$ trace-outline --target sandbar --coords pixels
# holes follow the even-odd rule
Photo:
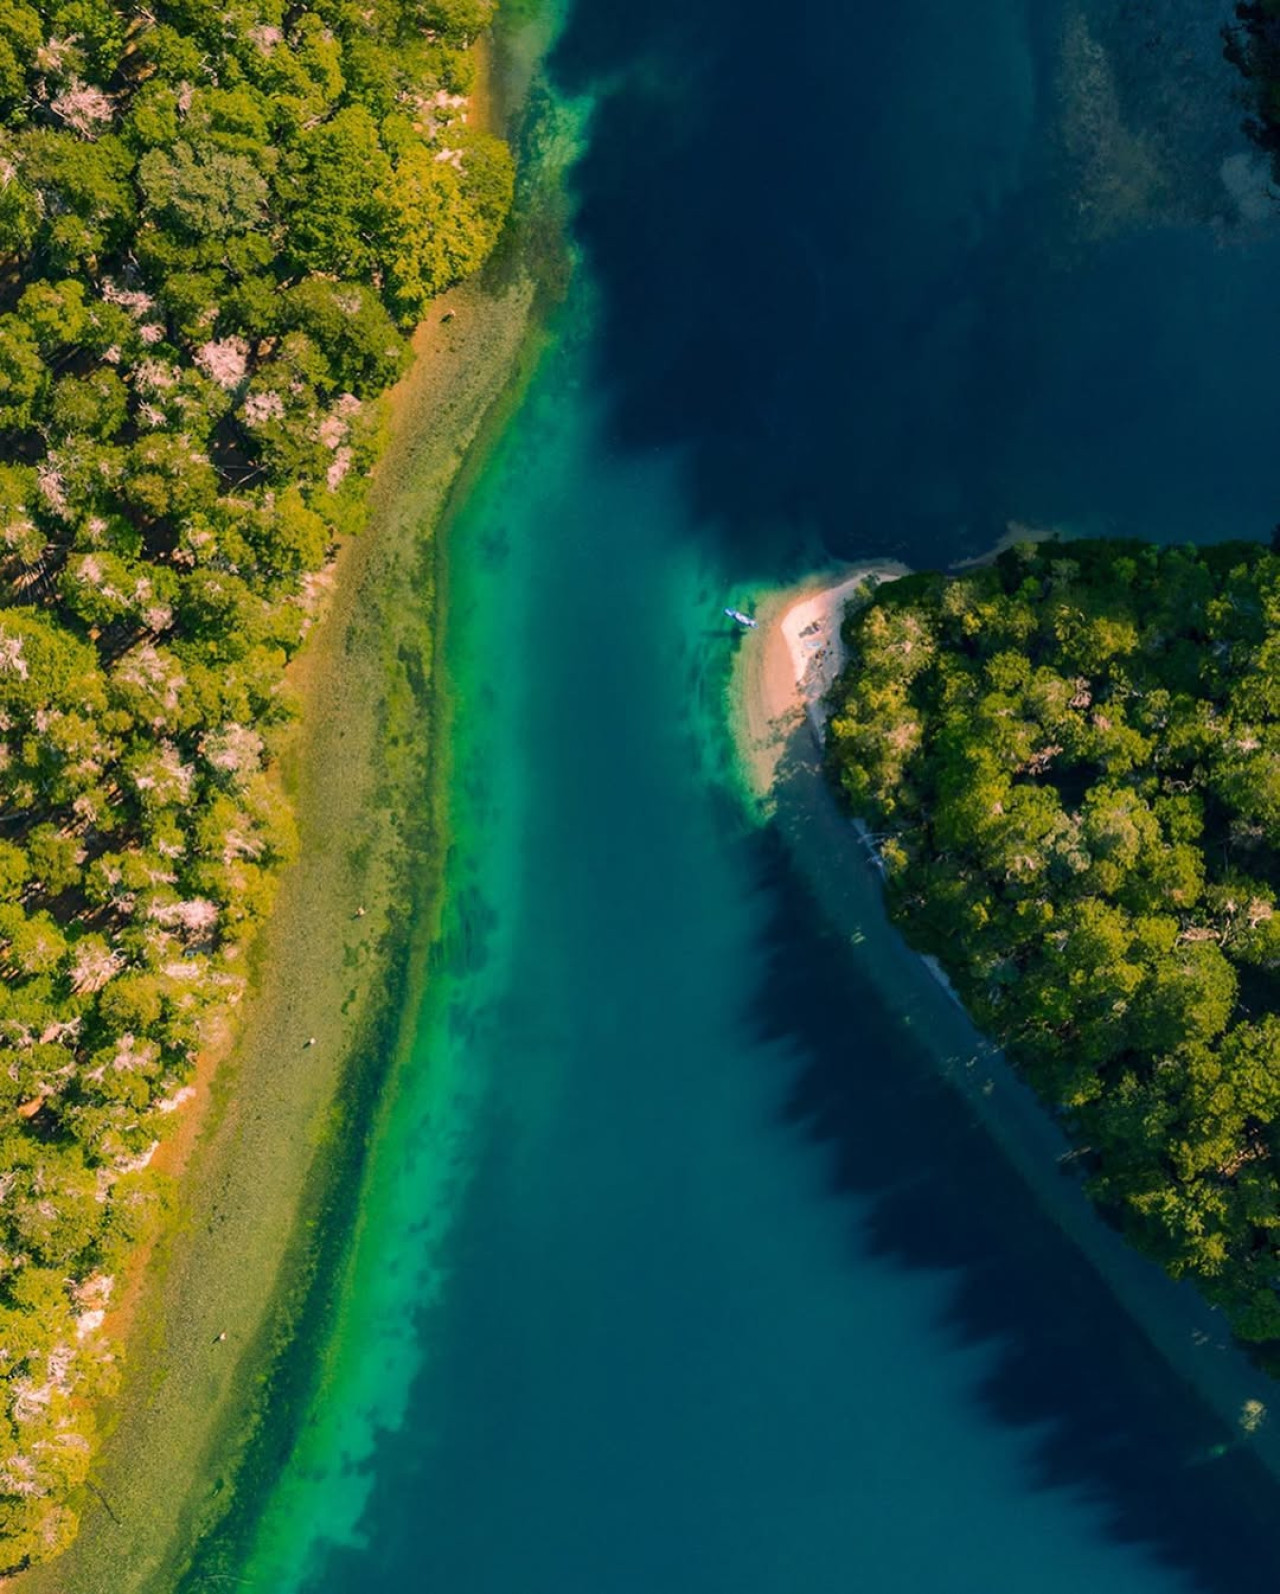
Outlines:
[[[846,663],[841,627],[847,604],[870,584],[909,574],[908,566],[882,559],[851,566],[834,577],[818,573],[786,591],[765,596],[757,607],[757,629],[745,637],[736,662],[733,699],[743,771],[755,796],[767,800],[789,739],[806,715],[819,741],[826,723],[825,697]]]

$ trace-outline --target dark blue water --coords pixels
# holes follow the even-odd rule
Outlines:
[[[1232,69],[1220,60],[1218,30],[1230,7],[1167,0],[1074,7],[1047,0],[885,5],[798,0],[784,9],[659,0],[641,8],[580,4],[555,64],[572,87],[625,76],[603,103],[579,174],[581,236],[608,305],[601,364],[627,445],[672,444],[692,453],[694,506],[770,568],[799,528],[829,553],[895,552],[923,564],[988,547],[1011,520],[1175,538],[1269,535],[1279,497],[1270,416],[1280,315],[1276,229],[1245,224],[1221,177],[1221,162],[1245,151]]]
[[[250,1577],[283,1590],[425,1589],[445,1594],[844,1594],[1046,1594],[1270,1591],[1280,1579],[1274,1496],[1246,1448],[1180,1387],[938,1078],[909,1020],[820,914],[778,833],[757,826],[732,796],[723,700],[729,644],[715,617],[733,583],[784,579],[805,562],[884,553],[943,563],[989,545],[1011,522],[1185,537],[1267,534],[1280,504],[1268,432],[1280,241],[1257,200],[1212,14],[1174,0],[1082,10],[1037,0],[895,6],[660,0],[635,8],[578,0],[550,66],[557,93],[595,106],[575,183],[582,265],[550,354],[454,526],[448,655],[463,707],[455,752],[452,904],[412,1059],[384,1116],[322,1401],[264,1514]]]

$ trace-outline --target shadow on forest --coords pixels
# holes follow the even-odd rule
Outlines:
[[[790,858],[798,830],[830,818],[816,813],[817,760],[807,726],[792,736],[783,761],[778,816],[763,838],[751,838],[777,909],[768,933],[767,973],[753,1014],[760,1040],[783,1040],[804,1059],[785,1103],[784,1121],[830,1154],[831,1197],[857,1200],[850,1245],[904,1268],[946,1271],[953,1279],[943,1326],[959,1345],[987,1347],[994,1361],[975,1393],[988,1418],[1010,1428],[1036,1427],[1031,1464],[1037,1487],[1069,1489],[1097,1503],[1115,1540],[1144,1546],[1164,1563],[1190,1574],[1207,1594],[1247,1594],[1280,1586],[1280,1536],[1275,1532],[1277,1492],[1271,1476],[1159,1358],[1083,1257],[1048,1220],[961,1097],[939,1076],[927,1053],[851,961],[845,936],[828,924]]]

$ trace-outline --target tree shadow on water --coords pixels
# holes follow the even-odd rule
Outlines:
[[[787,1127],[823,1147],[830,1160],[831,1196],[857,1199],[852,1245],[900,1268],[947,1273],[951,1282],[941,1326],[958,1346],[984,1346],[993,1360],[974,1391],[985,1416],[1003,1427],[1037,1430],[1030,1440],[1029,1479],[1038,1488],[1066,1489],[1099,1505],[1107,1531],[1117,1542],[1138,1545],[1210,1594],[1245,1594],[1280,1587],[1280,1491],[1266,1469],[1157,1354],[1076,1247],[1052,1223],[961,1096],[941,1078],[925,1048],[852,961],[847,936],[829,924],[794,862],[783,832],[803,819],[784,812],[763,835],[752,838],[776,908],[767,933],[766,971],[752,1017],[762,1040],[785,1040],[803,1059],[781,1112]]]
[[[975,218],[970,175],[938,176],[926,152],[950,133],[930,30],[949,8],[863,8],[797,0],[785,14],[738,0],[657,0],[641,8],[578,1],[551,61],[553,76],[563,91],[598,95],[590,142],[570,177],[578,206],[575,228],[600,294],[599,382],[611,394],[614,431],[623,448],[678,447],[689,462],[692,509],[747,559],[803,556],[802,540],[816,531],[833,555],[853,555],[873,533],[877,546],[917,555],[943,537],[975,549],[987,545],[1005,524],[1004,444],[1033,378],[1033,340],[1001,332],[1028,270],[1009,264],[1024,231],[1016,216]]]

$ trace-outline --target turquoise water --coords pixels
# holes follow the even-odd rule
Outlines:
[[[581,0],[553,64],[559,86],[601,95],[578,182],[584,262],[542,367],[453,525],[447,656],[459,699],[449,909],[412,1055],[382,1110],[321,1397],[262,1512],[244,1580],[274,1590],[424,1589],[446,1594],[832,1594],[1236,1591],[1277,1586],[1274,1503],[1240,1447],[1176,1384],[936,1075],[911,1021],[868,977],[872,964],[825,922],[780,840],[736,796],[723,705],[734,641],[717,616],[727,594],[792,575],[802,560],[891,551],[953,559],[1012,519],[1133,526],[1163,536],[1257,530],[1280,484],[1242,464],[1262,435],[1260,329],[1278,246],[1221,182],[1235,111],[1164,124],[1156,114],[1212,81],[1213,27],[1172,0],[1156,9],[1189,55],[1190,84],[1142,75],[1143,44],[1099,6],[1082,41],[1058,6],[984,0],[935,48],[951,6],[861,20],[842,7],[801,3],[782,34],[762,9],[658,4],[640,15]],[[1203,387],[1226,359],[1239,381]]]
[[[1182,1588],[1140,1552],[1109,1543],[1103,1506],[1031,1485],[1037,1432],[1010,1432],[981,1418],[978,1391],[1000,1354],[994,1344],[955,1346],[943,1324],[955,1283],[944,1271],[907,1273],[859,1251],[867,1210],[829,1194],[830,1162],[777,1122],[803,1060],[791,1037],[764,1035],[752,1007],[771,958],[768,863],[715,781],[720,671],[729,643],[714,621],[716,586],[682,520],[679,466],[612,455],[582,377],[583,343],[572,342],[552,359],[456,532],[491,538],[486,568],[453,613],[465,698],[486,726],[458,772],[468,803],[455,970],[429,1003],[418,1064],[391,1113],[365,1208],[364,1257],[323,1424],[304,1444],[301,1469],[268,1521],[254,1581],[338,1590],[367,1582],[480,1591],[844,1588],[857,1570],[877,1589],[1026,1587]],[[299,1579],[299,1526],[309,1520],[317,1557]],[[372,1472],[356,1466],[374,1413],[379,1428]]]

